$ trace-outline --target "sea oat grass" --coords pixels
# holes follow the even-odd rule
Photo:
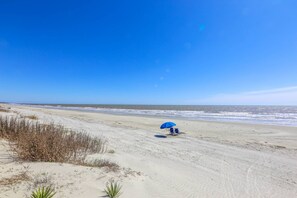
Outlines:
[[[101,153],[105,151],[105,141],[100,138],[94,137],[82,132],[76,132],[59,125],[51,124],[46,125],[38,122],[33,122],[28,120],[9,117],[0,117],[0,138],[8,139],[11,143],[12,149],[20,160],[31,161],[56,162],[65,162],[74,163],[84,160],[88,154],[97,153]]]
[[[109,172],[111,171],[114,172],[118,172],[120,170],[120,166],[117,164],[108,160],[104,159],[96,159],[96,160],[85,162],[80,163],[79,165],[91,167],[104,168]]]
[[[1,179],[0,182],[0,186],[9,186],[14,185],[20,183],[24,181],[28,181],[31,180],[31,177],[28,176],[27,172],[21,172],[21,173],[14,175],[10,177]]]

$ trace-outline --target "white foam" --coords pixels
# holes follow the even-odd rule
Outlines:
[[[150,110],[128,109],[105,108],[87,107],[73,107],[51,106],[42,106],[47,108],[64,109],[84,111],[90,111],[95,112],[116,114],[129,115],[135,115],[152,116],[174,118],[178,118],[194,120],[218,121],[231,122],[259,123],[265,124],[280,125],[293,126],[297,126],[297,113],[266,113],[258,114],[260,113],[255,114],[247,112],[230,112],[226,111],[214,113],[207,112],[201,111],[191,111],[169,110]]]

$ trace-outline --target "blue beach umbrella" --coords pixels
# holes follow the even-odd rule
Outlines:
[[[163,123],[160,127],[160,129],[170,128],[174,126],[176,126],[176,124],[172,122],[167,122]]]

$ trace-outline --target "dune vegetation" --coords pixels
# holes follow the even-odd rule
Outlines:
[[[19,117],[0,116],[0,139],[4,139],[8,141],[12,151],[17,160],[29,162],[48,162],[69,163],[77,165],[101,168],[105,168],[109,172],[111,171],[116,172],[121,168],[117,164],[104,159],[99,159],[91,161],[86,160],[87,155],[91,154],[107,152],[106,142],[103,138],[95,137],[83,132],[77,132],[60,125],[52,124],[43,124],[37,121],[37,116],[27,119],[28,117],[17,118]],[[55,194],[54,187],[46,182],[45,185],[36,185],[35,191],[33,191],[31,197],[42,198],[49,198],[54,197]],[[28,176],[27,172],[11,177],[13,178],[6,178],[0,181],[0,185],[12,185],[24,181],[32,180],[32,178]],[[119,190],[118,185],[113,185],[105,191],[109,197],[119,196]]]
[[[18,159],[25,161],[56,162],[64,162],[77,164],[83,162],[88,154],[98,153],[102,153],[106,151],[105,141],[102,138],[94,137],[82,132],[78,132],[71,130],[59,125],[55,125],[54,123],[48,124],[42,124],[38,122],[34,122],[24,119],[20,119],[12,117],[0,117],[0,138],[3,138],[7,140],[11,143],[11,147]]]

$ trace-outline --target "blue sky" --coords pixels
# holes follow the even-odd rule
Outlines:
[[[0,1],[0,101],[17,102],[60,103],[158,104],[270,104],[297,105],[297,0],[231,0],[203,1],[195,0],[105,1],[96,0],[92,1],[12,1]]]

